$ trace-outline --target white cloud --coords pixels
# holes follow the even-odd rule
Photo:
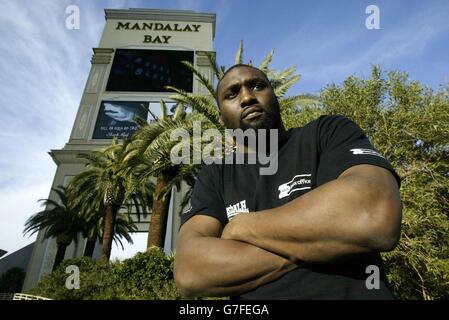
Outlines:
[[[69,30],[65,28],[66,10],[69,1],[12,1],[2,1],[2,9],[0,15],[0,30],[2,34],[0,45],[0,103],[1,109],[0,146],[2,153],[0,160],[0,222],[1,247],[9,251],[16,250],[32,241],[22,237],[23,224],[28,217],[42,209],[36,200],[48,197],[56,167],[47,152],[51,149],[62,148],[68,140],[90,66],[91,48],[98,44],[104,22],[102,10],[98,8],[94,10],[86,6],[87,10],[81,10],[81,30]]]
[[[1,225],[0,229],[1,239],[0,249],[6,250],[10,253],[19,249],[33,242],[36,238],[36,234],[30,237],[29,235],[23,236],[24,225],[29,216],[42,210],[43,209],[40,205],[37,200],[41,198],[47,198],[51,187],[51,181],[18,188],[2,188],[0,195],[0,212],[2,213],[1,220]]]

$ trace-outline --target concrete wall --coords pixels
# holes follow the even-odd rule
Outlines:
[[[28,266],[31,258],[35,242],[34,242],[16,251],[4,256],[0,260],[0,276],[7,271],[12,268],[21,268],[26,272]]]
[[[26,271],[33,250],[34,242],[16,251],[11,253],[4,256],[0,259],[0,275],[12,268],[16,267],[21,268]]]

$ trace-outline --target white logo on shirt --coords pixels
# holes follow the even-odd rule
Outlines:
[[[249,212],[249,210],[246,205],[246,200],[243,200],[235,204],[226,207],[226,211],[228,219],[229,220],[230,220],[236,215],[243,212]]]
[[[371,155],[380,157],[385,159],[385,157],[376,151],[371,149],[359,148],[350,149],[350,151],[355,155]]]
[[[191,202],[189,199],[187,206],[188,207],[184,210],[183,214],[185,214],[189,212],[192,208]]]
[[[304,186],[305,185],[310,185],[311,183],[311,174],[301,174],[293,177],[293,179],[286,183],[282,184],[278,187],[279,193],[280,191],[279,198],[280,199],[290,195],[292,192],[301,190],[310,189],[311,189],[311,186]]]

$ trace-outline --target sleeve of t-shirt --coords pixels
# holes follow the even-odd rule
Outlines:
[[[181,225],[185,223],[189,219],[195,215],[205,215],[213,217],[217,219],[221,222],[223,227],[227,224],[227,218],[223,199],[221,195],[219,181],[221,181],[219,169],[213,165],[204,165],[198,175],[193,190],[188,208],[181,216]]]
[[[340,116],[323,116],[319,119],[317,128],[318,134],[319,164],[318,168],[317,183],[319,185],[335,179],[347,169],[353,166],[363,164],[368,164],[386,168],[393,174],[400,186],[400,178],[388,160],[377,150],[373,146],[362,129],[355,123],[346,117]]]

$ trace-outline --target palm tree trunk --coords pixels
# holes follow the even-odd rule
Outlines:
[[[151,248],[152,246],[163,247],[164,243],[167,223],[169,207],[170,200],[171,196],[170,194],[164,199],[160,196],[163,189],[165,188],[169,181],[169,178],[167,174],[162,174],[157,178],[155,190],[153,196],[153,203],[152,208],[151,221],[149,227],[149,231],[147,243],[147,249]]]
[[[87,257],[92,257],[93,255],[96,243],[96,238],[95,236],[91,238],[89,238],[87,239],[86,246],[84,252],[84,256]]]
[[[114,234],[116,217],[118,209],[115,205],[111,204],[107,204],[105,207],[104,230],[103,234],[102,249],[102,254],[101,258],[104,260],[109,260],[111,252],[112,247],[112,243]]]
[[[52,270],[53,271],[60,265],[64,258],[66,249],[67,248],[67,244],[63,243],[58,243],[57,246],[57,252],[55,258],[55,259]]]

